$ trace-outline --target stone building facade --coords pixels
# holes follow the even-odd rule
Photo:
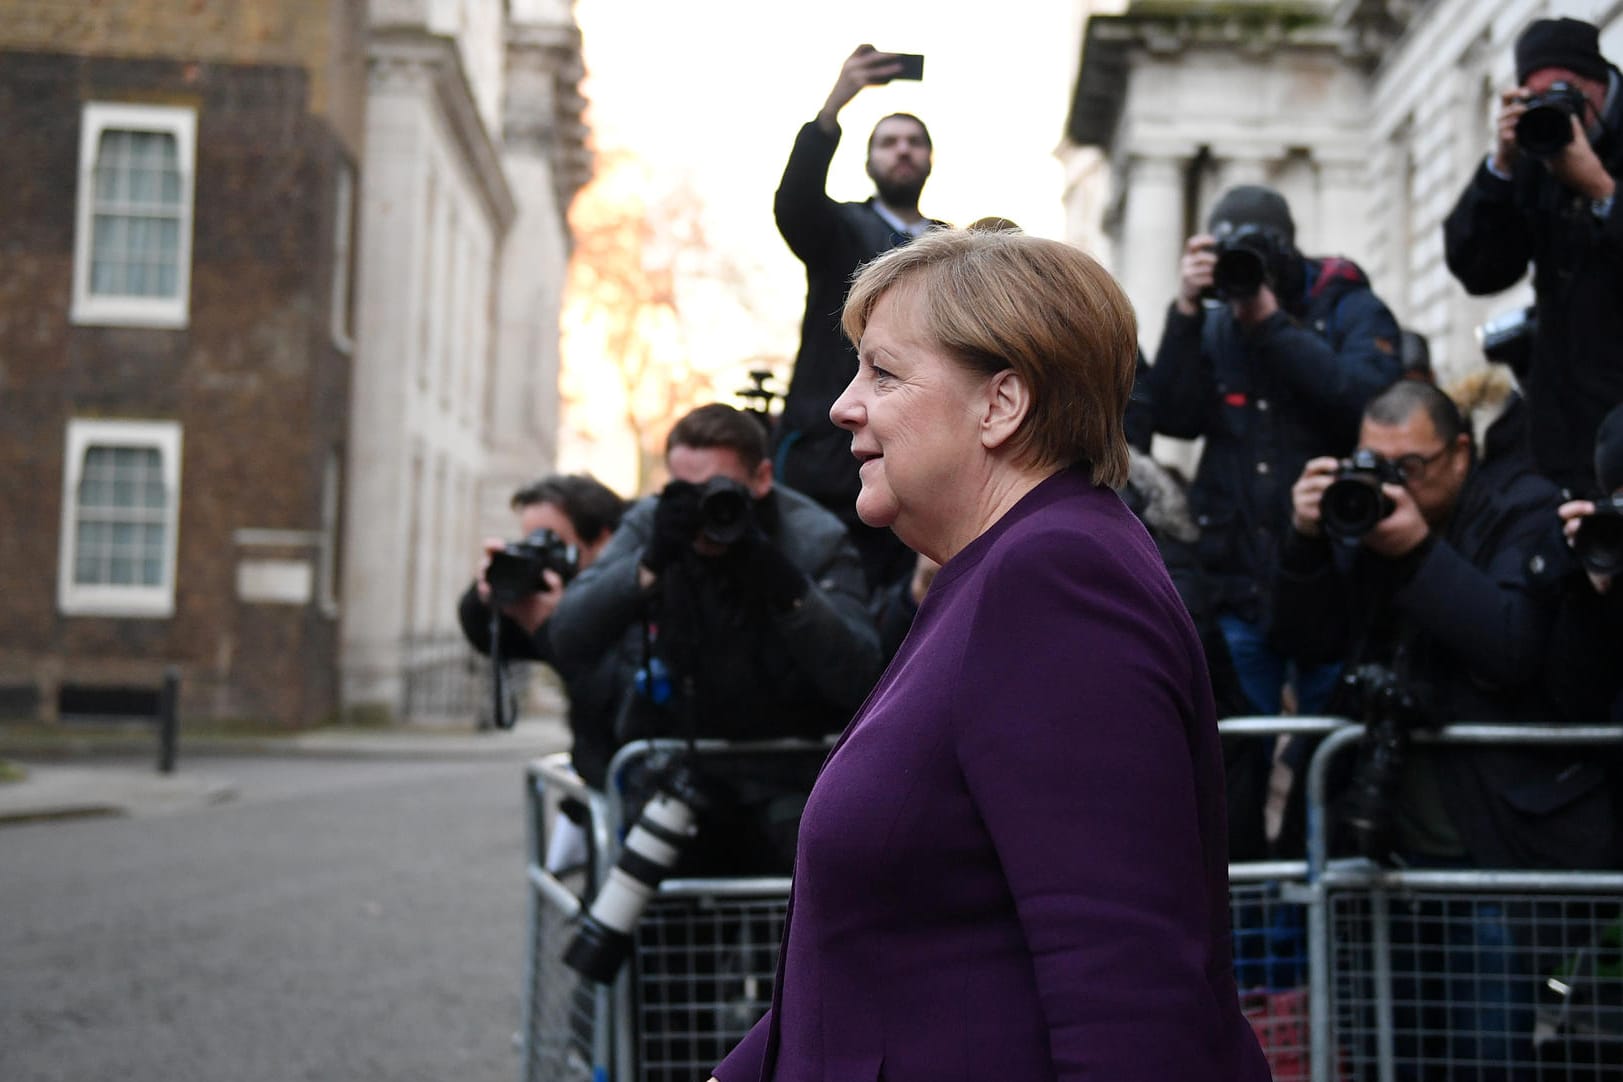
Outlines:
[[[415,566],[467,569],[479,485],[514,466],[526,444],[532,471],[548,464],[556,405],[532,391],[527,415],[496,424],[478,404],[557,365],[545,308],[564,272],[564,205],[587,171],[580,121],[578,38],[567,2],[535,5],[540,27],[514,23],[524,4],[323,0],[132,0],[111,6],[0,1],[0,114],[8,138],[0,237],[0,520],[0,720],[131,710],[177,666],[183,719],[311,724],[343,710],[352,621],[366,618],[375,576],[352,550],[376,542],[374,523],[354,517],[380,477],[402,477],[467,507],[463,522],[425,540]],[[534,55],[536,33],[558,78],[544,89],[553,139],[540,152],[557,180],[536,197],[546,243],[511,244],[519,213],[503,158],[503,116],[513,108],[503,76],[511,53]],[[389,249],[397,203],[390,89],[401,59],[428,73],[417,122],[436,137],[406,149],[412,168],[444,177],[434,277],[409,275],[426,254]],[[527,364],[503,352],[502,266],[526,258]],[[432,433],[421,446],[378,438],[380,409],[404,384],[409,402],[389,423],[396,432]],[[438,367],[388,336],[430,327]],[[422,493],[402,489],[390,495],[403,508],[427,505]]]
[[[1119,15],[1089,20],[1062,154],[1071,182],[1066,197],[1070,238],[1102,252],[1138,307],[1143,343],[1152,353],[1175,288],[1181,243],[1202,225],[1213,202],[1231,183],[1267,182],[1286,194],[1298,223],[1298,245],[1311,255],[1345,255],[1361,263],[1402,324],[1426,335],[1444,383],[1482,364],[1473,330],[1491,315],[1526,302],[1526,285],[1496,298],[1471,298],[1453,281],[1443,261],[1441,223],[1490,145],[1492,112],[1498,91],[1514,83],[1512,45],[1521,28],[1534,18],[1565,15],[1587,19],[1602,27],[1602,49],[1615,61],[1623,58],[1623,5],[1613,0],[1303,0],[1292,3],[1138,1]]]

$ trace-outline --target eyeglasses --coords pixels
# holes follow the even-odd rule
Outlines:
[[[1428,467],[1448,453],[1450,447],[1446,446],[1429,456],[1413,453],[1399,456],[1391,460],[1398,472],[1406,482],[1422,478]]]

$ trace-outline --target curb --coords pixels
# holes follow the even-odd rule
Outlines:
[[[0,826],[101,817],[139,817],[194,810],[230,801],[239,793],[235,783],[217,778],[160,775],[134,770],[76,770],[71,767],[35,767],[29,779],[0,787]]]
[[[525,760],[567,748],[571,739],[566,724],[550,718],[521,723],[523,732],[470,731],[422,732],[386,729],[371,733],[360,731],[337,732],[317,730],[285,736],[199,737],[188,740],[182,732],[177,758],[266,757],[353,759]],[[53,762],[99,757],[148,758],[157,761],[156,739],[149,734],[67,733],[54,740],[11,742],[0,731],[0,758]]]

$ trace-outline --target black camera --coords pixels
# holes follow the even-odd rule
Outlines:
[[[555,571],[566,584],[579,570],[579,553],[577,547],[567,543],[550,529],[543,529],[534,532],[522,541],[509,543],[501,550],[492,554],[485,576],[491,590],[492,601],[497,606],[515,602],[546,589],[544,571]]]
[[[1408,748],[1410,729],[1430,724],[1430,712],[1419,689],[1382,665],[1365,663],[1342,675],[1343,687],[1349,692],[1354,712],[1362,716],[1366,727],[1355,772],[1342,804],[1341,822],[1356,852],[1371,859],[1381,859],[1390,852],[1393,804]]]
[[[748,489],[741,483],[728,477],[716,475],[699,487],[699,534],[716,545],[727,546],[739,541],[752,523],[752,498]]]
[[[633,929],[662,880],[668,876],[698,832],[701,818],[713,803],[693,770],[679,759],[666,766],[655,778],[655,789],[626,838],[622,852],[583,918],[579,929],[563,954],[563,962],[588,979],[604,985],[612,982],[631,951]]]
[[[1322,494],[1320,509],[1321,524],[1326,534],[1338,540],[1351,542],[1359,540],[1395,509],[1394,503],[1382,490],[1383,484],[1403,484],[1402,473],[1394,463],[1369,450],[1359,449],[1348,459],[1342,462],[1333,481]]]
[[[1476,328],[1475,334],[1482,352],[1489,361],[1508,365],[1518,375],[1525,374],[1529,366],[1537,330],[1536,308],[1524,307],[1497,314]]]
[[[1573,548],[1577,557],[1586,569],[1598,575],[1615,575],[1623,571],[1623,497],[1614,496],[1595,500],[1593,513],[1583,518],[1573,538]]]
[[[1526,110],[1517,121],[1515,131],[1518,147],[1535,158],[1546,159],[1556,156],[1573,140],[1571,122],[1573,117],[1582,117],[1587,101],[1582,91],[1574,85],[1564,82],[1554,82],[1544,93],[1523,98]]]
[[[1278,269],[1288,254],[1289,248],[1277,231],[1269,227],[1252,224],[1243,224],[1232,228],[1220,228],[1216,235],[1216,261],[1213,272],[1213,295],[1220,300],[1246,300],[1257,295],[1265,284],[1274,285]]]

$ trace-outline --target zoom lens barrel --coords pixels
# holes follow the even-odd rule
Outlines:
[[[1225,299],[1244,300],[1257,296],[1267,279],[1267,267],[1263,254],[1250,248],[1237,245],[1223,247],[1218,254],[1213,272],[1213,280],[1218,296]]]
[[[1381,479],[1363,474],[1352,474],[1338,478],[1323,493],[1320,506],[1321,522],[1326,533],[1339,540],[1352,541],[1362,537],[1395,508],[1391,500],[1381,491]]]
[[[565,963],[588,979],[604,984],[612,982],[631,951],[633,929],[662,880],[669,874],[697,832],[697,815],[693,804],[663,787],[648,801],[626,839],[624,848],[562,957]]]

